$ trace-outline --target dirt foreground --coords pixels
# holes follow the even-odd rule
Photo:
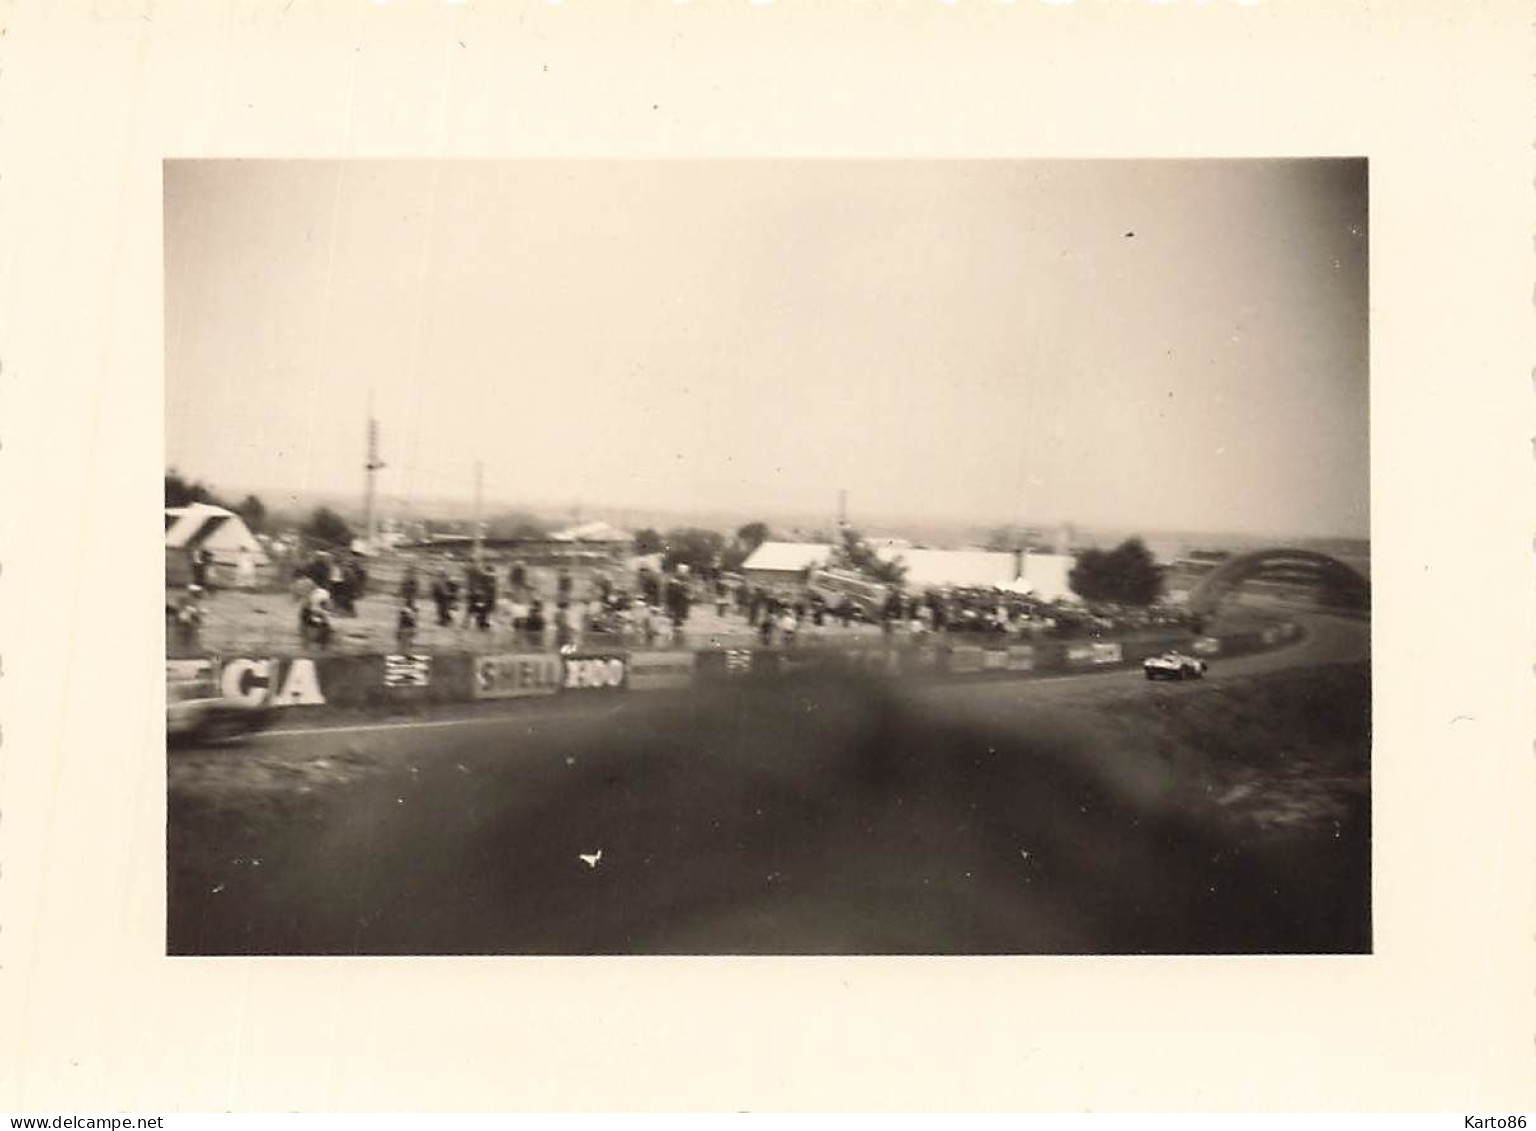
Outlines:
[[[291,740],[170,756],[168,952],[175,954],[595,954],[1338,953],[1370,950],[1369,667],[1348,663],[1198,684],[1093,687],[1040,704],[1023,697],[916,704],[877,682],[788,682],[684,697],[619,697],[579,714],[509,716],[470,727],[362,733],[325,742]]]

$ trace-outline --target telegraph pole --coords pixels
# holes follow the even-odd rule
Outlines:
[[[482,560],[483,530],[481,519],[482,489],[482,479],[483,465],[479,460],[475,462],[475,483],[473,560],[476,566],[480,565]]]
[[[365,533],[367,550],[370,554],[374,552],[376,539],[375,487],[375,474],[386,466],[379,457],[377,421],[373,418],[370,393],[369,414],[367,425],[366,488],[365,501]]]

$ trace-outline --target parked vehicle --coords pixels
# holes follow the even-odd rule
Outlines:
[[[880,620],[891,591],[890,587],[849,571],[833,569],[815,569],[809,574],[806,587],[809,593],[821,598],[828,608],[839,609],[844,600],[850,601],[861,618],[872,621]]]

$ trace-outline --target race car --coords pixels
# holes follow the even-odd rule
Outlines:
[[[167,685],[167,737],[169,742],[192,742],[213,743],[226,742],[257,732],[270,724],[273,713],[272,708],[225,696],[211,677],[201,676],[184,679],[169,679]]]
[[[1147,658],[1143,663],[1143,669],[1147,680],[1164,679],[1173,679],[1180,680],[1201,678],[1207,672],[1207,665],[1204,660],[1175,651],[1168,651],[1156,656]]]

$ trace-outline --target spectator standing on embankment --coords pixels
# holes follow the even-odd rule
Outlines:
[[[519,618],[513,597],[508,593],[503,593],[498,596],[493,616],[496,634],[499,640],[502,629],[506,630],[509,639],[515,640],[519,626],[518,622]]]
[[[199,592],[203,598],[210,597],[215,588],[214,557],[210,550],[204,548],[190,553],[191,573],[191,583],[199,586]]]
[[[397,614],[396,642],[398,650],[402,652],[408,652],[413,645],[417,623],[417,612],[413,602],[403,602]]]
[[[664,649],[672,647],[677,638],[673,622],[670,617],[662,615],[660,610],[656,610],[651,620],[652,646]]]
[[[843,596],[840,601],[837,610],[837,615],[844,629],[850,628],[854,616],[855,610],[853,603],[849,597]]]
[[[680,629],[689,616],[691,602],[687,587],[683,581],[675,579],[667,585],[666,598],[667,608],[674,630]]]
[[[777,626],[780,634],[782,645],[786,648],[792,647],[795,642],[799,625],[799,618],[795,609],[791,607],[786,603],[778,618]]]
[[[329,558],[326,581],[322,584],[328,589],[334,602],[335,611],[339,614],[345,616],[355,615],[352,586],[348,569],[339,561]]]
[[[445,569],[440,569],[432,587],[432,597],[437,609],[437,622],[440,627],[449,627],[453,621],[451,615],[456,595],[453,583]]]
[[[254,557],[248,547],[243,546],[238,550],[236,569],[236,584],[239,589],[246,591],[254,589],[256,585],[256,567]]]
[[[525,639],[527,646],[537,649],[543,649],[546,626],[546,620],[543,602],[535,597],[531,604],[524,623]]]
[[[302,608],[306,601],[309,594],[316,586],[315,580],[306,572],[299,572],[295,577],[290,587],[290,592],[296,603]]]
[[[418,597],[418,582],[415,565],[408,565],[405,571],[401,588],[401,598],[404,603],[414,607]]]
[[[519,640],[526,629],[526,624],[530,608],[529,604],[525,601],[522,594],[514,591],[508,595],[508,607],[507,611],[514,640]]]
[[[202,588],[199,584],[194,583],[189,585],[175,607],[175,621],[177,633],[177,642],[183,649],[192,650],[198,645],[204,614],[201,604]]]
[[[489,570],[476,567],[470,571],[470,580],[468,598],[467,619],[482,631],[488,631],[490,627],[490,615],[495,603],[495,580]]]
[[[301,642],[305,637],[307,618],[308,600],[311,593],[319,587],[313,578],[306,572],[301,572],[295,577],[290,590],[298,609],[298,621],[299,635]]]
[[[570,645],[572,636],[569,604],[562,600],[557,605],[554,621],[554,640],[556,651],[564,652]]]
[[[329,645],[331,634],[331,593],[323,586],[316,585],[308,594],[301,612],[301,640],[313,639],[322,649]]]

